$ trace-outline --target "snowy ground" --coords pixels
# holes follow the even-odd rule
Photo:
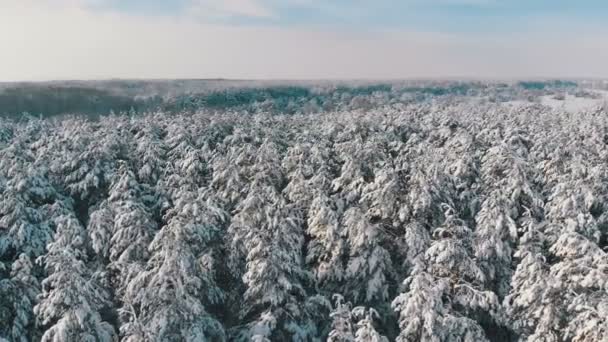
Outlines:
[[[540,97],[540,104],[557,110],[563,110],[570,113],[577,113],[583,111],[593,110],[601,106],[608,104],[608,91],[602,90],[588,90],[602,95],[602,97],[597,99],[592,98],[580,97],[568,94],[561,100],[555,98],[555,95],[546,95]],[[533,102],[521,100],[515,100],[513,101],[508,101],[503,103],[503,105],[511,107],[517,107],[532,104]]]

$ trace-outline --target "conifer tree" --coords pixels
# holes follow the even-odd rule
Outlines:
[[[122,329],[127,340],[180,340],[189,341],[212,340],[225,340],[225,335],[222,325],[209,314],[205,306],[221,304],[223,297],[223,292],[215,282],[212,245],[217,242],[226,215],[209,201],[193,193],[182,192],[175,206],[168,214],[168,224],[161,229],[155,237],[150,246],[152,254],[147,268],[137,275],[128,285],[126,297],[130,299],[128,309],[122,309],[125,314],[130,315],[129,322]]]
[[[39,304],[33,309],[45,330],[41,341],[65,341],[69,340],[90,341],[118,341],[117,336],[113,327],[102,319],[100,311],[109,306],[108,293],[96,282],[96,275],[86,266],[86,258],[85,245],[86,237],[85,230],[74,216],[62,216],[57,219],[57,230],[54,241],[48,244],[48,253],[40,260],[44,262],[45,269],[49,275],[42,283],[42,291]]]

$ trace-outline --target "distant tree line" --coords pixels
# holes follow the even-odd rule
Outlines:
[[[173,114],[187,112],[193,113],[199,110],[231,110],[252,113],[299,114],[304,113],[377,108],[387,104],[423,102],[439,98],[458,98],[474,96],[496,102],[530,98],[549,94],[562,93],[566,90],[576,91],[577,83],[570,81],[522,81],[513,86],[503,83],[461,82],[420,82],[338,85],[272,85],[266,86],[262,83],[251,87],[217,89],[213,88],[205,90],[197,83],[198,87],[188,87],[186,81],[174,81],[175,92],[171,91],[171,82],[158,83],[108,81],[99,84],[93,83],[24,84],[6,87],[0,91],[0,116],[19,119],[25,113],[35,117],[51,117],[59,115],[74,114],[96,117],[113,113],[139,113],[159,111]]]
[[[149,103],[125,96],[115,95],[103,90],[88,88],[64,87],[42,87],[34,86],[28,87],[9,88],[0,93],[0,115],[7,117],[17,117],[25,113],[35,116],[49,117],[64,114],[78,114],[90,116],[96,116],[110,113],[111,111],[118,112],[139,111],[148,107]]]

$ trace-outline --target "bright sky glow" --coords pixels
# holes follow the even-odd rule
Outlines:
[[[274,0],[0,0],[0,81],[21,80],[112,78],[240,78],[271,79],[388,78],[421,78],[464,77],[469,78],[608,77],[608,2],[597,0],[566,1],[562,0]]]

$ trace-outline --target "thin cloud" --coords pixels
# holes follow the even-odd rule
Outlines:
[[[277,14],[271,7],[259,0],[195,0],[190,4],[185,12],[191,15],[201,18],[219,18],[242,17],[263,18],[267,19],[275,17]]]
[[[467,6],[491,6],[498,5],[500,1],[496,0],[435,0],[426,2],[427,3],[439,5],[446,5]]]

